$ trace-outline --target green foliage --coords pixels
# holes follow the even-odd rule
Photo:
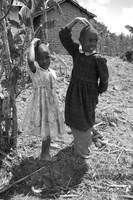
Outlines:
[[[95,20],[94,21],[94,27],[98,30],[100,38],[100,39],[98,43],[98,51],[101,53],[111,56],[120,56],[127,50],[131,48],[132,48],[132,35],[125,35],[122,33],[118,35],[114,33],[111,33],[106,26],[102,23],[98,22]]]
[[[129,32],[133,33],[133,27],[129,25],[126,25],[125,27]]]

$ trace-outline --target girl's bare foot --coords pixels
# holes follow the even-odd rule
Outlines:
[[[74,154],[77,155],[78,155],[83,158],[86,159],[90,158],[91,156],[90,157],[91,152],[88,146],[88,149],[86,149],[86,153],[82,154],[84,153],[78,152],[76,147],[74,147]]]

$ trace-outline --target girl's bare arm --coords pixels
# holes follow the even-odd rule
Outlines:
[[[34,65],[35,59],[35,47],[40,44],[40,39],[36,38],[34,38],[31,42],[29,49],[28,56],[27,58],[28,64],[32,72],[35,72],[36,70],[35,63]]]
[[[70,30],[78,23],[86,25],[85,26],[89,25],[92,26],[89,21],[85,18],[80,17],[76,17],[76,18],[71,21],[71,22],[66,25],[69,30]]]

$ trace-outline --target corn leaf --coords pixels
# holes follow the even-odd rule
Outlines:
[[[41,25],[36,29],[35,35],[36,34],[42,26],[43,29],[51,29],[55,27],[57,22],[57,20],[52,20],[45,22],[43,24],[39,24]]]
[[[132,33],[133,33],[133,27],[129,25],[126,25],[125,28]]]
[[[9,23],[14,27],[18,29],[21,29],[22,28],[18,22],[9,18],[8,19]]]
[[[44,0],[32,0],[32,3],[31,14],[33,18],[40,12],[42,12],[43,8]]]
[[[29,27],[31,25],[30,21],[31,11],[27,6],[24,6],[20,9],[19,14],[19,18],[22,24],[24,23],[25,25]]]
[[[30,0],[20,0],[18,1],[22,3],[26,5],[25,6],[29,7],[28,6]]]

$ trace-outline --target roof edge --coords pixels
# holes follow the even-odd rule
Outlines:
[[[96,15],[90,12],[86,9],[79,5],[79,4],[72,0],[62,0],[63,2],[67,1],[65,2],[70,2],[75,5],[80,9],[86,13],[93,16],[92,18],[97,17]]]
[[[90,12],[86,9],[79,5],[79,4],[72,0],[60,0],[62,1],[58,1],[58,3],[59,5],[65,3],[66,2],[70,3],[69,2],[73,4],[77,7],[88,15],[92,16],[91,20],[92,19],[95,17],[98,17],[96,15]],[[49,8],[46,10],[48,11],[50,10],[53,9],[53,6]],[[42,12],[39,13],[35,16],[36,17],[42,14]]]

